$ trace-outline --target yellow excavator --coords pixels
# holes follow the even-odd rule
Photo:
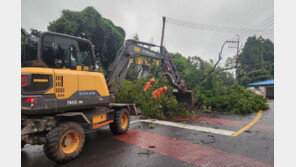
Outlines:
[[[143,56],[159,60],[164,71],[170,82],[177,89],[174,93],[179,101],[186,104],[188,109],[192,109],[196,100],[196,96],[193,91],[187,90],[184,82],[177,73],[177,70],[169,55],[165,47],[143,42],[132,40],[126,40],[124,45],[120,48],[113,62],[109,68],[106,79],[102,73],[96,72],[97,67],[96,63],[97,57],[94,51],[94,46],[89,40],[81,38],[53,32],[41,32],[34,30],[29,34],[22,28],[22,34],[26,37],[22,45],[21,62],[21,144],[23,149],[25,144],[38,145],[44,145],[44,151],[46,156],[51,160],[60,163],[64,163],[77,157],[81,151],[84,144],[86,131],[91,131],[108,124],[112,133],[116,135],[127,132],[130,122],[130,115],[138,114],[134,104],[121,104],[111,103],[114,99],[127,73],[132,60],[138,56]],[[161,51],[157,52],[146,47],[159,47]]]

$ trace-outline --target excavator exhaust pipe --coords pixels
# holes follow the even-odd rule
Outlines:
[[[181,103],[185,104],[186,108],[186,109],[190,111],[194,109],[195,104],[197,101],[197,97],[194,91],[190,90],[185,90],[184,92],[176,90],[173,90],[173,95],[175,95],[178,102]]]

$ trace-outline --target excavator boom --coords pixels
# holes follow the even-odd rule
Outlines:
[[[197,98],[195,93],[191,90],[187,90],[184,80],[177,74],[177,69],[172,60],[171,59],[169,54],[164,46],[158,46],[154,44],[133,40],[127,40],[123,46],[119,50],[113,62],[109,68],[108,71],[107,85],[108,85],[110,93],[114,95],[118,92],[121,85],[127,73],[129,68],[132,61],[129,61],[140,55],[141,56],[148,57],[154,59],[160,60],[162,62],[161,64],[165,74],[169,80],[172,86],[178,90],[178,91],[174,93],[179,101],[186,104],[186,105],[189,110],[193,109],[195,103]],[[160,48],[160,52],[154,51],[143,46],[158,47]],[[114,81],[116,81],[115,87],[112,87]]]

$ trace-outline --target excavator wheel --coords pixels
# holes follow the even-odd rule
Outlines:
[[[127,132],[129,127],[130,121],[129,113],[127,109],[125,108],[123,108],[114,112],[114,122],[110,124],[109,125],[110,129],[113,134],[116,135],[122,134]]]
[[[85,136],[83,128],[77,123],[73,122],[65,122],[60,124],[49,132],[46,136],[46,143],[44,146],[44,150],[45,154],[49,159],[58,163],[64,163],[69,161],[77,157],[81,151],[83,147],[85,139]]]

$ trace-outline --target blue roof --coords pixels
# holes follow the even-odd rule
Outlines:
[[[249,86],[253,86],[266,85],[274,85],[274,79],[269,79],[271,80],[259,81],[261,82],[250,83]]]

